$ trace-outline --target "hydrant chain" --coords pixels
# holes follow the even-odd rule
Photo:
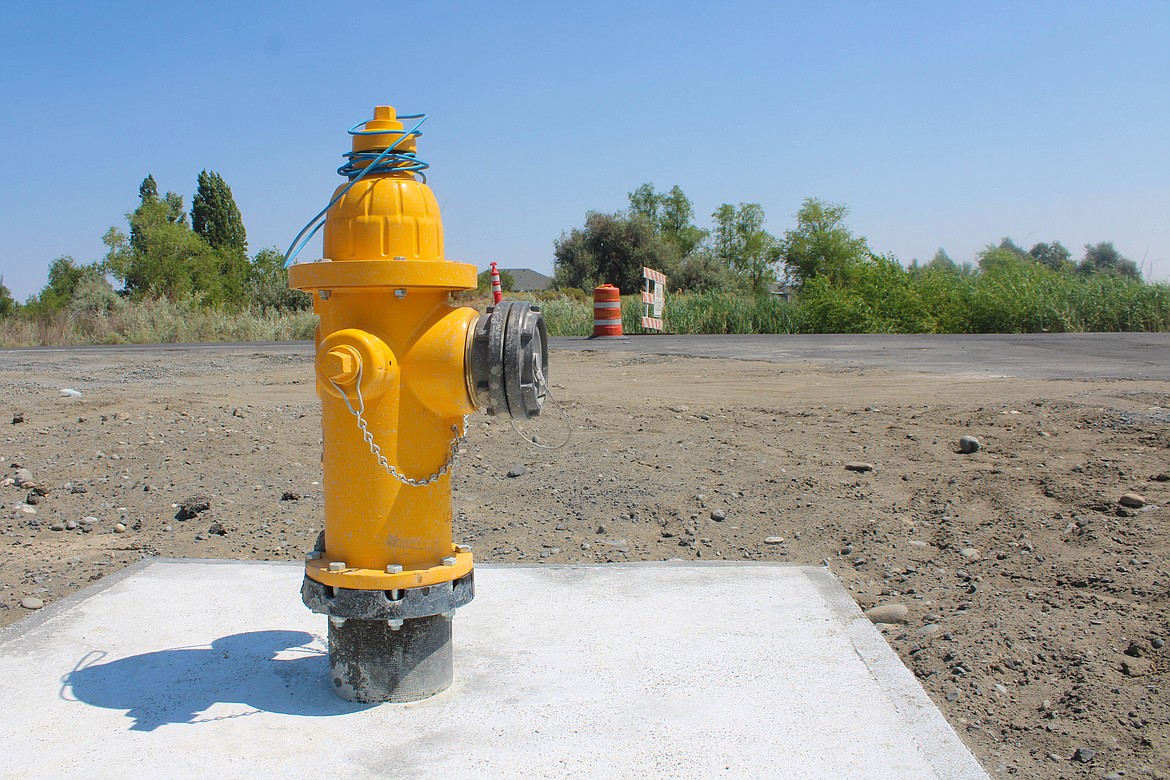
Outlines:
[[[374,440],[373,435],[368,429],[368,424],[363,415],[365,410],[364,401],[361,391],[361,381],[362,371],[359,363],[354,387],[358,403],[357,410],[352,406],[346,393],[336,382],[330,379],[330,383],[339,392],[347,408],[356,419],[363,438],[378,462],[389,475],[403,484],[413,487],[425,487],[435,482],[448,473],[454,462],[460,445],[466,442],[466,436],[460,434],[458,426],[452,425],[451,430],[454,435],[446,462],[435,472],[423,479],[414,479],[401,474],[397,470],[382,453],[380,447]],[[468,416],[464,415],[463,424],[466,431]]]

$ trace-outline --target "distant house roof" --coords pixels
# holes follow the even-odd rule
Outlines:
[[[777,281],[772,283],[769,287],[769,292],[773,295],[785,301],[791,300],[795,292],[794,286]]]
[[[501,272],[507,272],[513,276],[513,289],[518,292],[548,289],[552,281],[551,277],[545,275],[527,268],[518,269],[514,268],[506,269],[500,268]]]

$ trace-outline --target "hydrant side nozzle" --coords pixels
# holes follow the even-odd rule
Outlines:
[[[346,328],[335,332],[326,337],[318,347],[316,362],[319,389],[335,397],[350,396],[358,388],[366,400],[382,395],[392,384],[397,373],[395,357],[390,349],[380,338],[360,329]],[[360,376],[360,389],[357,384]]]
[[[333,384],[344,385],[351,383],[357,379],[362,370],[361,356],[355,348],[349,345],[339,345],[327,352],[322,362],[322,368],[326,378]]]
[[[526,420],[539,415],[546,397],[548,384],[547,329],[539,306],[521,302],[505,301],[492,307],[475,322],[469,362],[475,401],[491,415],[506,415],[519,420]]]

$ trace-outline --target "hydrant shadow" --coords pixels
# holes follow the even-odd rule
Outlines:
[[[276,630],[241,633],[215,639],[209,646],[176,648],[141,654],[101,663],[107,652],[92,650],[62,679],[61,698],[103,708],[126,710],[127,717],[133,720],[131,731],[151,731],[166,724],[196,724],[266,712],[309,717],[346,715],[375,705],[350,703],[337,698],[328,687],[329,670],[327,655],[319,638],[305,632]],[[217,716],[199,716],[218,703],[243,704],[248,710]]]

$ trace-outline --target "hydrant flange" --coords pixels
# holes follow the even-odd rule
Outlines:
[[[448,613],[472,601],[474,594],[474,573],[470,571],[463,577],[436,585],[392,590],[362,590],[332,587],[306,577],[302,584],[302,601],[313,612],[341,618],[375,620],[412,619]]]

